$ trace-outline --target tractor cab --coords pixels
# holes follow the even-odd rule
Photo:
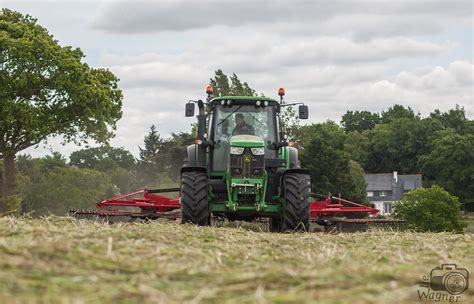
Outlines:
[[[274,143],[278,142],[277,120],[276,118],[279,111],[279,106],[277,102],[273,100],[265,98],[233,97],[227,96],[213,99],[210,103],[211,112],[209,118],[209,139],[214,143],[209,155],[210,159],[209,166],[210,170],[218,172],[222,172],[227,170],[229,161],[232,155],[243,155],[247,150],[254,156],[259,156],[260,158],[275,159],[277,156],[277,151],[271,148]]]
[[[181,170],[181,201],[183,221],[201,225],[208,225],[211,215],[226,218],[230,220],[252,220],[259,217],[270,217],[274,231],[297,229],[300,224],[302,229],[307,229],[309,224],[309,199],[310,185],[308,171],[300,168],[297,149],[289,146],[279,124],[280,108],[300,104],[298,111],[300,119],[308,119],[308,108],[300,103],[290,104],[283,104],[284,89],[279,90],[280,102],[270,98],[253,96],[224,96],[212,98],[212,87],[207,88],[208,97],[206,101],[189,101],[186,106],[186,116],[193,117],[196,103],[199,110],[197,117],[197,138],[195,143],[187,147],[187,157],[185,165]],[[285,212],[292,217],[285,216]]]

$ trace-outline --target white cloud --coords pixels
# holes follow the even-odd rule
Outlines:
[[[164,31],[182,31],[209,28],[214,26],[241,27],[246,25],[259,26],[270,25],[277,30],[294,33],[321,34],[352,34],[361,38],[388,36],[433,34],[446,30],[447,25],[452,26],[461,22],[469,24],[472,16],[472,3],[468,0],[444,1],[429,0],[419,1],[340,0],[325,1],[293,0],[256,1],[244,0],[205,0],[201,1],[167,0],[165,1],[103,1],[93,23],[95,28],[114,33],[148,33]]]
[[[276,34],[270,35],[263,32],[252,33],[235,31],[225,32],[215,30],[208,37],[193,43],[179,54],[167,55],[152,53],[143,54],[138,56],[120,56],[106,53],[102,55],[101,65],[114,67],[116,71],[130,72],[134,76],[134,80],[126,81],[125,86],[153,86],[157,81],[177,86],[182,82],[181,77],[191,77],[202,82],[201,76],[211,75],[207,72],[220,68],[239,73],[254,73],[275,71],[281,68],[314,66],[321,67],[330,65],[375,64],[396,58],[411,58],[443,55],[456,47],[455,43],[436,43],[429,41],[403,37],[381,38],[365,41],[355,41],[345,37],[307,37],[289,38],[282,42],[282,37]],[[154,82],[147,82],[151,77]],[[149,75],[158,73],[162,75]]]
[[[455,61],[446,66],[429,66],[400,72],[393,76],[385,74],[390,66],[379,62],[371,63],[361,62],[348,65],[314,62],[310,60],[308,64],[285,64],[270,71],[243,68],[239,76],[258,91],[274,97],[279,86],[286,86],[288,100],[305,101],[310,107],[312,122],[330,119],[338,121],[347,110],[360,110],[381,111],[396,103],[409,106],[425,115],[437,108],[441,110],[448,110],[458,104],[465,107],[469,117],[474,116],[473,81],[474,64],[466,61]],[[135,152],[151,124],[156,124],[162,134],[188,130],[192,119],[186,119],[183,114],[185,102],[189,99],[204,98],[204,89],[209,77],[213,73],[213,69],[209,64],[215,53],[209,52],[208,58],[201,53],[194,56],[187,53],[164,57],[157,54],[146,54],[135,58],[106,54],[103,59],[122,80],[122,85],[125,89],[124,117],[119,124],[118,138],[112,141],[117,145],[123,145]],[[239,64],[245,67],[255,61],[254,56],[241,56]],[[228,61],[228,65],[235,68],[235,62]],[[223,66],[225,73],[234,72]]]
[[[99,65],[110,68],[121,80],[120,86],[124,91],[124,116],[118,125],[117,136],[111,141],[114,146],[124,146],[135,154],[150,126],[154,123],[162,135],[189,130],[193,119],[184,117],[184,103],[190,99],[204,98],[204,89],[215,69],[223,69],[226,74],[235,73],[259,92],[274,97],[278,86],[286,87],[288,100],[305,101],[310,107],[310,122],[332,119],[338,121],[347,110],[361,110],[380,111],[396,103],[409,106],[425,115],[434,109],[447,110],[458,104],[465,107],[469,117],[474,117],[473,70],[472,58],[461,54],[472,53],[472,1],[379,1],[375,0],[293,1],[278,0],[270,1],[205,0],[201,1],[161,1],[101,1],[92,24],[84,22],[82,32],[89,31],[94,38],[88,47],[100,48]],[[71,145],[61,149],[53,139],[54,145],[66,154],[78,148]],[[450,35],[467,29],[471,31],[469,37]],[[92,10],[85,20],[95,15]],[[80,42],[88,40],[82,35]]]
[[[444,97],[449,97],[458,96],[459,102],[463,102],[467,104],[472,104],[474,98],[473,94],[474,86],[474,66],[470,63],[462,61],[456,61],[451,63],[448,67],[437,66],[432,68],[420,68],[412,72],[405,71],[400,73],[395,77],[394,82],[398,87],[434,95],[440,95]]]

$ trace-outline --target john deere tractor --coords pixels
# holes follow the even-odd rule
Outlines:
[[[187,118],[194,116],[196,103],[199,111],[197,118],[197,138],[195,143],[187,147],[187,159],[181,171],[181,200],[182,222],[204,226],[210,225],[211,217],[249,221],[262,217],[269,218],[271,231],[308,231],[310,220],[310,179],[308,171],[300,168],[297,149],[289,146],[284,133],[279,126],[280,115],[282,107],[299,105],[298,114],[300,119],[308,119],[308,107],[301,103],[283,104],[284,89],[279,89],[280,101],[265,97],[245,96],[225,96],[212,98],[213,89],[209,86],[207,90],[208,97],[205,102],[201,100],[187,102],[185,114]]]

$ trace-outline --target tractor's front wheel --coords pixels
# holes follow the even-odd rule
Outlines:
[[[310,200],[311,184],[309,175],[296,173],[289,173],[284,176],[284,199],[285,197],[284,211],[282,225],[282,231],[309,231],[310,221]]]
[[[208,207],[208,203],[207,174],[202,172],[183,172],[181,178],[181,203],[182,223],[190,223],[201,226],[208,226],[210,223],[210,217]]]

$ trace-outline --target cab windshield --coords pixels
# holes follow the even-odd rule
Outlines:
[[[229,107],[225,107],[220,105],[216,105],[214,110],[212,138],[214,143],[212,167],[212,171],[225,171],[227,168],[227,164],[229,152],[229,142],[231,137],[237,135],[254,135],[260,137],[264,140],[265,145],[275,142],[277,138],[275,122],[275,110],[273,106],[261,107],[256,107],[253,105],[236,105]],[[265,158],[276,158],[276,150],[265,149]]]

